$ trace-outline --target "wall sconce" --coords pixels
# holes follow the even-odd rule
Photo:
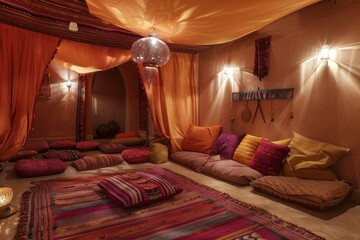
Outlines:
[[[326,42],[322,47],[320,51],[320,57],[322,61],[327,62],[329,58],[330,54],[330,49],[328,44]]]
[[[76,22],[70,22],[69,25],[68,29],[71,31],[76,32],[78,31],[78,26]]]
[[[70,69],[68,68],[67,85],[66,83],[67,88],[68,86],[68,90],[69,92],[72,85],[72,83],[70,77]]]
[[[12,188],[3,186],[1,187],[0,188],[0,218],[5,218],[10,216],[16,213],[17,212],[17,208],[13,206],[10,205],[10,203],[13,197],[13,192]]]

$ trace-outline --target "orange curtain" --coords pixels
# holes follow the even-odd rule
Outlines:
[[[0,161],[6,161],[19,150],[24,143],[28,134],[31,129],[34,106],[40,87],[43,74],[57,47],[60,40],[57,38],[17,28],[2,24],[0,24],[0,74],[1,72],[0,84]]]
[[[60,64],[67,68],[71,68],[75,72],[82,74],[93,72],[106,70],[122,64],[130,60],[131,58],[131,52],[127,50],[99,46],[77,42],[66,40],[62,40],[57,53],[54,58],[55,61]]]
[[[159,73],[153,80],[149,88],[141,66],[139,68],[146,91],[156,131],[160,135],[170,138],[172,152],[179,150],[181,142],[190,124],[198,124],[197,72],[198,61],[197,60],[197,55],[181,53],[171,53],[169,62],[164,66],[159,69]]]

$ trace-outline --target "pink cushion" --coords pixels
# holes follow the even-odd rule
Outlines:
[[[64,140],[60,140],[58,141],[52,142],[49,144],[50,148],[51,148],[59,150],[71,149],[75,148],[76,143],[72,141]]]
[[[62,159],[60,160],[67,161],[71,161],[76,160],[83,157],[84,155],[80,154],[82,153],[76,150],[51,150],[47,152],[42,154],[44,158],[49,158],[47,159],[55,158]]]
[[[96,150],[100,145],[100,143],[96,141],[80,141],[82,142],[77,142],[75,146],[76,149],[80,151],[87,151]]]
[[[125,149],[121,154],[124,160],[131,163],[136,163],[147,162],[150,160],[149,157],[149,149],[147,148],[132,148],[130,149]]]
[[[64,172],[68,165],[61,160],[59,159],[21,159],[16,162],[14,166],[14,170],[17,175],[21,177],[35,177],[49,175],[56,174]]]
[[[202,166],[206,163],[209,157],[209,155],[204,153],[195,152],[187,151],[179,151],[171,154],[171,159],[179,163],[187,166],[193,169],[198,172],[202,172],[201,171]]]
[[[123,161],[122,157],[119,153],[118,155],[114,154],[106,154],[102,155],[86,156],[80,159],[73,161],[71,165],[79,171],[89,170],[90,169],[95,169],[110,166],[121,164]]]
[[[23,148],[25,150],[34,150],[40,153],[48,151],[49,147],[49,145],[46,139],[39,139],[37,140],[27,140],[24,145]]]
[[[169,198],[181,192],[183,190],[177,187],[166,180],[153,175],[142,172],[137,172],[126,174],[113,176],[99,182],[98,185],[101,188],[108,198],[115,202],[124,208],[145,205],[157,201]]]
[[[35,150],[22,150],[18,152],[9,160],[11,161],[15,161],[21,159],[31,158],[35,156],[38,152]]]
[[[119,143],[109,143],[107,144],[101,144],[98,148],[104,153],[111,154],[120,153],[126,148],[123,144]]]
[[[284,160],[289,153],[290,149],[286,146],[275,144],[265,139],[262,139],[259,146],[251,159],[249,165],[252,168],[266,175],[271,175],[275,176],[279,174],[281,170]]]
[[[218,154],[226,158],[231,159],[232,159],[234,153],[236,149],[241,141],[245,136],[246,135],[242,135],[227,133],[221,133],[219,137],[216,140],[212,148],[212,150],[211,154],[214,155],[218,155]]]

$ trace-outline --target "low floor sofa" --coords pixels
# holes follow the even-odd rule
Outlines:
[[[188,130],[181,145],[182,150],[171,154],[172,161],[182,164],[198,172],[219,178],[240,185],[251,185],[255,190],[274,195],[283,199],[301,204],[305,206],[322,210],[333,207],[340,203],[351,194],[352,186],[347,181],[339,180],[330,167],[347,153],[350,149],[308,138],[295,132],[291,138],[273,142],[266,139],[248,134],[241,135],[229,133],[223,133],[220,126],[203,127],[192,125]]]

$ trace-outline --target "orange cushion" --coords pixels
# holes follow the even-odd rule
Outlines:
[[[212,126],[202,127],[194,125],[191,125],[188,130],[181,144],[181,146],[182,150],[187,151],[199,152],[203,153],[210,154],[213,145],[215,141],[220,134],[222,129],[222,125],[216,125]]]
[[[123,133],[119,133],[115,135],[115,138],[127,138],[136,137],[140,137],[139,133],[137,132],[121,132]]]

